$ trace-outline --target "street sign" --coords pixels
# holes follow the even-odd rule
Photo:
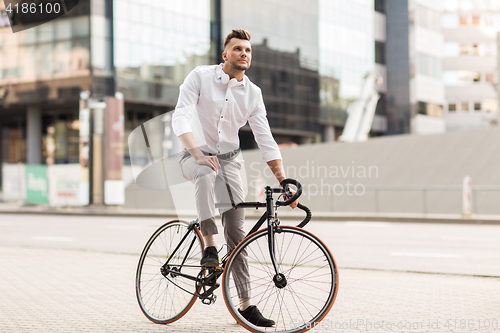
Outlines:
[[[27,189],[26,201],[30,203],[44,204],[48,204],[48,188],[47,165],[26,165],[26,191]]]

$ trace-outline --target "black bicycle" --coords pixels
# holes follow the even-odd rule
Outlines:
[[[316,326],[329,312],[336,298],[339,282],[337,266],[334,258],[325,244],[316,236],[302,228],[311,220],[311,212],[307,207],[299,203],[298,207],[306,212],[306,218],[296,226],[281,225],[277,213],[278,207],[289,205],[301,195],[302,187],[298,181],[287,179],[282,182],[283,187],[265,187],[266,202],[245,202],[232,206],[236,208],[267,208],[265,212],[245,238],[222,258],[220,267],[206,268],[200,266],[200,260],[203,254],[204,244],[198,221],[171,220],[155,231],[147,243],[140,257],[136,275],[136,294],[141,309],[147,318],[155,323],[166,324],[174,322],[187,313],[197,299],[208,305],[217,301],[213,291],[219,287],[218,278],[222,275],[222,284],[224,299],[229,312],[243,327],[253,332],[304,332]],[[241,292],[246,292],[265,317],[275,320],[275,326],[266,328],[255,326],[242,317],[239,310]],[[246,260],[248,273],[245,281],[241,281],[241,266]],[[296,193],[290,192],[290,185],[296,186]],[[275,193],[281,194],[277,200],[272,199]],[[284,193],[289,200],[279,200]],[[259,230],[262,224],[267,221],[267,226]],[[225,206],[219,203],[217,207]]]

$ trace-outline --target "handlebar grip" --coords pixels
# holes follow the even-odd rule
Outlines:
[[[286,185],[290,184],[294,185],[298,188],[295,194],[285,201],[279,201],[279,199],[276,203],[281,206],[284,206],[289,205],[294,202],[297,198],[299,198],[302,193],[302,186],[298,181],[293,179],[288,178],[283,180],[280,184],[285,190],[289,187]]]
[[[312,216],[311,211],[308,207],[300,203],[298,203],[297,208],[298,208],[306,212],[306,216],[304,220],[300,223],[297,226],[297,227],[302,228],[310,221]]]

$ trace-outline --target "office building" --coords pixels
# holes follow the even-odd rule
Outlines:
[[[129,0],[80,0],[77,6],[60,18],[16,33],[12,32],[5,7],[0,3],[0,163],[52,164],[77,163],[82,161],[81,115],[83,96],[98,102],[119,92],[124,99],[124,161],[129,162],[126,138],[131,131],[144,122],[175,107],[179,85],[195,66],[221,62],[222,38],[233,28],[247,28],[252,33],[253,63],[246,75],[262,88],[272,131],[278,143],[303,143],[335,140],[340,134],[347,118],[346,107],[360,94],[365,76],[373,71],[382,77],[377,89],[384,96],[387,86],[384,50],[385,32],[385,13],[370,0],[308,1],[262,0],[240,3],[227,0],[169,0],[155,1]],[[379,107],[372,130],[373,136],[385,133],[390,123],[383,107]],[[242,148],[254,148],[255,144],[249,128],[244,126],[240,134]]]
[[[454,130],[487,127],[498,123],[498,62],[497,58],[498,36],[500,29],[500,4],[496,1],[486,0],[468,1],[454,0],[445,2],[444,10],[441,21],[444,38],[444,68],[443,77],[446,93],[445,116],[447,130]]]
[[[442,81],[443,36],[440,25],[440,16],[442,9],[442,1],[420,0],[385,0],[380,2],[386,13],[386,34],[387,38],[385,55],[387,70],[387,93],[386,97],[387,109],[388,133],[393,134],[409,133],[424,134],[445,132],[445,126],[443,112],[443,107],[445,100],[444,85]]]

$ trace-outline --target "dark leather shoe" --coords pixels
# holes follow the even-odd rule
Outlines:
[[[239,313],[248,321],[253,324],[257,326],[264,327],[271,327],[276,324],[273,320],[265,318],[261,313],[259,309],[254,305],[252,305],[243,311],[242,311],[238,309]]]
[[[208,247],[204,250],[204,255],[200,262],[201,266],[206,267],[215,267],[219,266],[219,262],[218,253],[216,247],[212,246]]]

